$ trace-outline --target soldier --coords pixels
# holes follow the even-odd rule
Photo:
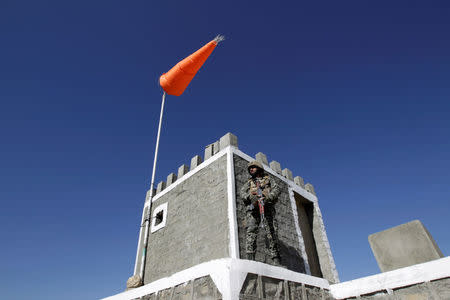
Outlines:
[[[262,164],[257,161],[253,161],[248,164],[248,171],[251,177],[242,187],[240,191],[240,195],[246,207],[246,247],[247,259],[251,260],[255,260],[256,241],[258,233],[258,229],[261,222],[264,228],[269,245],[269,253],[273,261],[276,265],[280,265],[280,260],[277,243],[276,233],[274,227],[275,210],[274,206],[278,199],[280,192],[278,185],[265,173]]]

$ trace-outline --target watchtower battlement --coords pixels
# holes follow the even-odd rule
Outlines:
[[[233,133],[228,133],[219,140],[206,146],[204,150],[204,156],[196,155],[190,159],[190,166],[184,164],[179,167],[176,173],[170,173],[167,177],[167,181],[161,181],[157,184],[157,188],[155,190],[155,195],[159,193],[181,178],[189,172],[192,171],[203,163],[203,156],[205,161],[217,154],[221,149],[225,149],[226,147],[231,146],[238,150],[238,139]],[[315,195],[314,186],[310,183],[304,183],[304,179],[302,177],[298,176],[293,177],[293,174],[291,170],[287,168],[282,169],[281,164],[277,161],[274,160],[269,163],[266,154],[259,152],[251,159],[259,161],[264,165],[265,170],[269,169],[291,181],[307,191]],[[150,189],[147,193],[146,202],[150,195]]]

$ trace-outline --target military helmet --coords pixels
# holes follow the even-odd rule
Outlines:
[[[254,160],[254,161],[249,162],[247,166],[248,170],[248,172],[250,168],[253,167],[257,167],[263,171],[264,169],[262,164],[258,161]]]

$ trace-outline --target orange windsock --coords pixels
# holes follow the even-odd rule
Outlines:
[[[176,96],[180,96],[184,91],[187,87],[198,71],[212,52],[218,43],[224,39],[223,36],[218,35],[215,39],[211,41],[195,52],[178,63],[171,69],[166,73],[160,76],[160,80],[159,81],[161,86],[167,94]]]

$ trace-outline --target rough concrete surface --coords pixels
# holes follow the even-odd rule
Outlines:
[[[247,276],[241,289],[239,299],[242,300],[258,299],[277,300],[329,300],[334,299],[331,295],[329,291],[321,289],[317,287],[309,286],[295,282],[262,276],[250,273]]]
[[[219,145],[220,149],[224,149],[229,146],[239,147],[238,146],[238,141],[237,137],[233,134],[232,133],[228,133],[226,134],[220,138],[219,143]]]
[[[415,220],[374,234],[369,236],[369,242],[373,252],[381,271],[384,272],[425,262],[441,258],[443,255],[431,235],[419,220]]]
[[[142,299],[147,300],[214,300],[218,300],[222,299],[222,296],[215,285],[210,276],[205,276],[167,289],[153,293],[149,295],[143,296]]]
[[[276,213],[274,224],[278,234],[278,242],[281,259],[281,264],[291,270],[305,274],[305,258],[301,256],[301,251],[294,221],[291,204],[289,196],[287,184],[274,176],[270,175],[271,180],[275,180],[279,186],[281,191],[278,201],[275,205]],[[245,249],[246,241],[245,206],[237,194],[236,201],[238,227],[239,247],[240,257],[246,259],[246,254]],[[238,156],[234,155],[234,164],[236,191],[239,191],[242,185],[246,183],[249,177],[247,169],[247,161]],[[272,264],[272,260],[268,254],[265,236],[263,227],[258,230],[256,261]]]
[[[293,180],[293,176],[292,171],[286,168],[282,170],[282,175],[286,178],[292,181]]]
[[[304,180],[302,177],[298,176],[297,175],[294,179],[294,182],[299,186],[303,188],[305,187]]]
[[[144,279],[144,283],[148,283],[204,262],[229,256],[228,236],[227,191],[226,156],[224,156],[177,185],[171,190],[159,198],[152,206],[152,211],[161,204],[168,202],[166,223],[165,227],[153,233],[149,233],[147,256]]]
[[[259,152],[255,155],[255,159],[260,162],[266,165],[269,165],[267,158],[267,157],[264,153],[260,152]]]

